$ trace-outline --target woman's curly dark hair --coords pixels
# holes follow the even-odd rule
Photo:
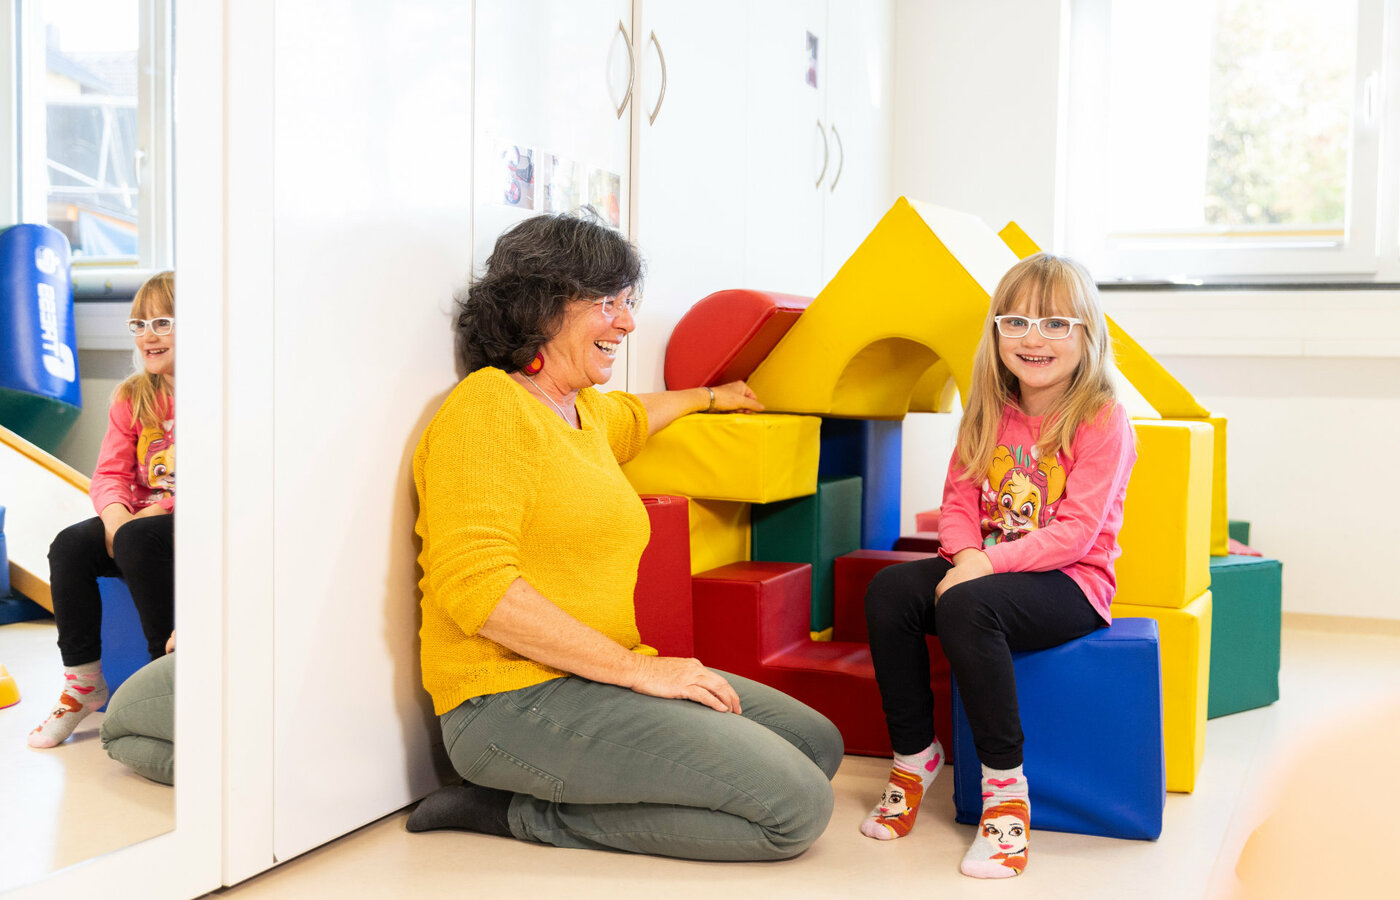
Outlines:
[[[457,358],[466,374],[491,365],[508,372],[524,368],[558,331],[568,302],[578,299],[594,299],[619,293],[629,287],[639,291],[643,266],[636,248],[615,230],[574,215],[540,215],[523,220],[498,237],[482,276],[456,295],[455,333]]]

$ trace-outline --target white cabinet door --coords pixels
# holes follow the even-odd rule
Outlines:
[[[832,169],[823,187],[825,198],[821,283],[829,281],[893,203],[892,178],[893,4],[888,0],[870,0],[858,3],[848,0],[832,0],[828,8],[828,27],[832,38],[827,62],[826,113],[832,148]]]
[[[823,203],[835,164],[823,94],[829,76],[825,0],[761,0],[749,4],[748,19],[748,163],[743,202],[745,210],[746,286],[758,289],[813,295],[822,287]]]
[[[644,303],[633,338],[629,390],[661,391],[666,343],[676,322],[697,301],[716,290],[745,286],[744,219],[755,203],[747,190],[746,169],[753,143],[746,139],[747,87],[747,45],[744,34],[745,4],[742,0],[713,0],[702,5],[648,0],[641,5],[636,40],[639,74],[636,99],[639,135],[636,173],[637,213],[634,236],[648,264]]]
[[[474,172],[473,269],[479,274],[499,234],[520,220],[544,212],[570,212],[588,203],[626,235],[628,231],[631,108],[635,101],[635,66],[631,50],[632,6],[630,0],[480,0],[476,3],[474,147],[470,150]],[[612,385],[620,387],[627,362],[620,356]]]

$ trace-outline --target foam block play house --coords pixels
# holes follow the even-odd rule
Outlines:
[[[668,388],[680,389],[746,378],[768,408],[764,414],[691,416],[660,433],[624,470],[639,493],[686,497],[694,651],[707,664],[774,685],[826,713],[841,729],[849,752],[876,755],[890,753],[864,629],[863,591],[880,568],[936,550],[936,533],[894,551],[899,529],[901,421],[908,412],[949,412],[970,386],[973,355],[995,285],[1007,268],[1037,248],[1013,222],[997,234],[974,216],[900,198],[819,295],[811,300],[748,290],[723,291],[697,302],[673,331],[665,360]],[[1050,659],[1018,658],[1047,696],[1132,672],[1113,713],[1035,741],[1027,718],[1027,773],[1038,792],[1033,807],[1038,826],[1151,839],[1160,831],[1163,790],[1191,791],[1203,756],[1212,654],[1212,555],[1227,555],[1225,419],[1213,415],[1127,334],[1110,321],[1119,370],[1134,401],[1140,457],[1128,488],[1115,614],[1119,624]],[[937,639],[929,639],[939,735],[954,736],[952,686]],[[1277,617],[1243,614],[1233,625],[1251,645],[1277,639]],[[1084,791],[1092,774],[1110,770],[1123,790]],[[1089,721],[1066,710],[1043,725]],[[966,754],[970,745],[952,741],[953,766]],[[1276,679],[1278,657],[1262,654]],[[1259,590],[1240,589],[1257,608]],[[1278,608],[1277,592],[1261,604]],[[639,611],[652,600],[638,592]]]

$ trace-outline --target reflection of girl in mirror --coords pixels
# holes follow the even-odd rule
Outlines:
[[[96,579],[105,576],[124,576],[138,612],[151,658],[164,654],[173,632],[174,387],[174,273],[165,271],[152,277],[138,290],[131,307],[129,326],[135,340],[136,371],[117,387],[110,406],[108,425],[89,492],[98,516],[62,530],[49,551],[51,587],[60,651],[65,668],[63,690],[50,716],[27,737],[30,747],[51,748],[67,739],[81,720],[105,703],[109,694],[101,669],[101,602]]]

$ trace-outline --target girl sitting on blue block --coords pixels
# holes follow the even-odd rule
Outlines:
[[[129,327],[135,341],[136,371],[117,387],[110,407],[108,426],[89,491],[98,516],[62,530],[49,550],[51,592],[64,671],[64,687],[49,717],[28,735],[29,747],[51,748],[66,740],[85,717],[105,704],[109,695],[101,664],[102,605],[97,582],[98,577],[124,576],[139,615],[152,659],[164,654],[173,635],[174,381],[174,273],[165,271],[152,277],[138,290],[131,307]]]
[[[1137,449],[1127,414],[1114,398],[1109,334],[1093,280],[1076,262],[1041,253],[1012,266],[996,288],[975,360],[969,399],[945,483],[940,526],[941,556],[885,568],[870,584],[865,601],[873,660],[895,757],[890,785],[860,828],[869,837],[886,840],[905,836],[914,825],[919,801],[943,765],[943,747],[935,735],[926,634],[938,635],[962,695],[982,770],[983,810],[978,832],[960,867],[963,874],[984,879],[1020,875],[1028,859],[1030,800],[1021,760],[1023,741],[1011,652],[1055,647],[1109,623],[1124,496]],[[909,789],[910,778],[920,781],[919,791]]]

